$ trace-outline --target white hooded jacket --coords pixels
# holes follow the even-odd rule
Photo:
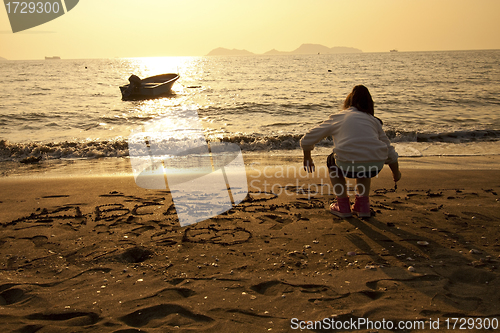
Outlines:
[[[369,162],[390,164],[397,161],[398,155],[386,135],[379,120],[369,114],[360,111],[354,107],[352,107],[332,115],[324,122],[311,130],[301,138],[300,143],[303,150],[313,150],[314,145],[326,137],[333,136],[334,146],[334,156],[336,160],[348,163],[364,163]]]

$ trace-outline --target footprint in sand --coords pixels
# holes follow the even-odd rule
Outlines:
[[[98,314],[91,312],[65,312],[63,313],[36,313],[25,316],[26,319],[36,321],[44,321],[49,323],[54,326],[65,326],[69,327],[82,326],[94,325],[102,319]]]
[[[181,326],[185,328],[193,328],[197,327],[206,329],[209,324],[215,322],[212,318],[204,315],[195,313],[182,306],[175,304],[161,304],[144,308],[137,310],[117,319],[132,327],[149,327],[153,328]]]
[[[48,243],[48,237],[43,235],[36,235],[36,236],[24,238],[20,238],[23,239],[27,239],[31,241],[36,246],[34,247],[39,247],[44,245]]]
[[[2,285],[4,286],[0,286],[0,290],[1,290],[5,287],[10,288],[6,290],[5,290],[0,293],[0,306],[3,305],[9,305],[21,302],[29,297],[22,289],[11,287],[13,285]]]
[[[306,284],[302,284],[294,285],[296,284],[287,283],[276,280],[271,280],[254,285],[250,288],[254,291],[260,294],[267,296],[280,296],[287,293],[291,293],[297,290],[302,293],[311,294],[316,294],[314,293],[322,294],[330,296],[335,296],[340,295],[328,286],[324,285]]]

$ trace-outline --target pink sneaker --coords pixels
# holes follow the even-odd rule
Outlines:
[[[353,206],[352,207],[352,211],[358,215],[358,217],[369,217],[371,216],[370,207],[369,197],[367,196],[362,196],[356,195],[355,202]]]
[[[337,202],[331,204],[330,207],[330,213],[339,217],[344,218],[350,217],[352,216],[349,199],[348,197],[344,198],[338,198],[337,196]]]

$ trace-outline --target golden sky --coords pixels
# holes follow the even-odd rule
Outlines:
[[[386,52],[393,48],[402,51],[460,50],[479,49],[500,49],[500,0],[261,0],[81,0],[76,7],[61,17],[23,32],[12,33],[5,7],[0,9],[0,56],[9,59],[42,59],[46,56],[58,55],[65,59],[165,56],[201,56],[218,47],[244,49],[258,54],[274,49],[281,51],[292,51],[304,43],[322,44],[329,47],[344,46],[359,48],[365,52]]]

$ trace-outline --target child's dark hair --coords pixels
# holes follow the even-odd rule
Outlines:
[[[383,121],[380,119],[374,116],[374,103],[370,93],[366,87],[362,85],[356,85],[353,89],[351,93],[347,96],[344,102],[344,109],[347,109],[351,107],[356,107],[359,111],[367,113],[373,116],[383,125]]]
[[[344,104],[344,109],[348,109],[350,107],[356,107],[360,111],[367,113],[374,116],[374,105],[373,100],[370,93],[366,87],[362,85],[358,85],[353,88],[351,93],[346,97]]]

